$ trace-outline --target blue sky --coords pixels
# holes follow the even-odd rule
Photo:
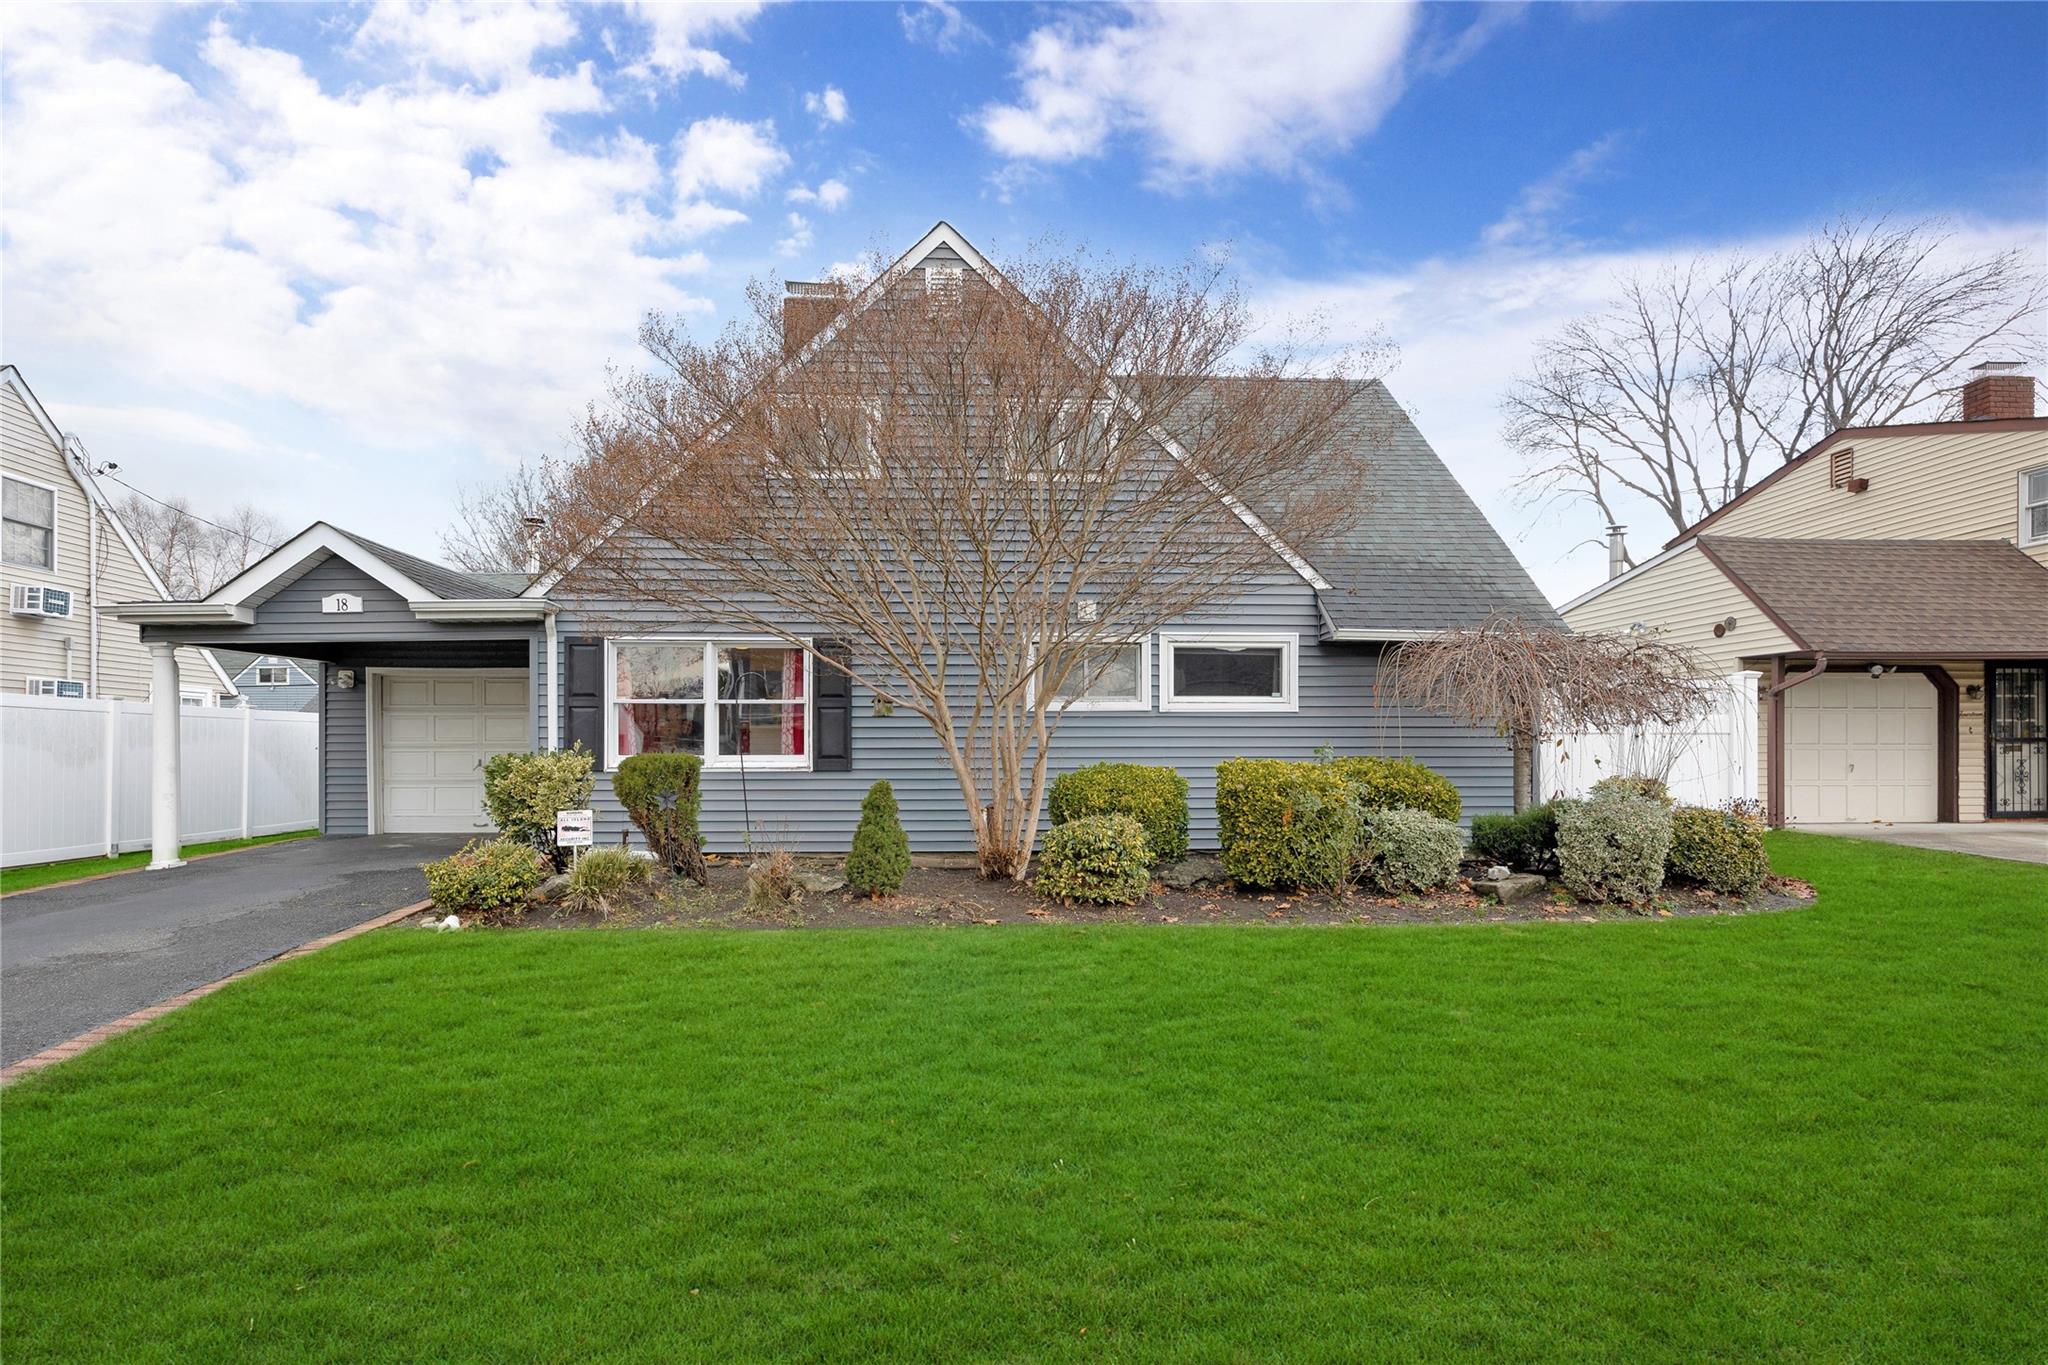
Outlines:
[[[431,553],[454,488],[555,449],[611,363],[632,364],[639,315],[660,307],[714,328],[753,276],[813,277],[870,249],[899,250],[941,216],[998,257],[1051,232],[1115,254],[1165,262],[1227,243],[1247,291],[1273,315],[1317,314],[1340,339],[1384,327],[1403,352],[1389,383],[1546,589],[1562,600],[1598,577],[1589,516],[1518,502],[1498,432],[1498,397],[1536,338],[1597,301],[1614,272],[1706,252],[1764,250],[1838,211],[1945,216],[1961,250],[2019,245],[2048,259],[2048,5],[1623,5],[1301,8],[742,5],[416,8],[401,4],[10,10],[5,18],[4,347],[60,421],[142,488],[216,507],[247,499],[294,527],[317,516]]]

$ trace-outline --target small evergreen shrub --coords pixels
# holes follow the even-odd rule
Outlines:
[[[1365,813],[1362,840],[1367,875],[1382,891],[1393,893],[1430,891],[1447,886],[1457,878],[1465,837],[1457,824],[1422,810],[1395,808]]]
[[[1557,843],[1561,882],[1577,897],[1592,902],[1611,901],[1634,905],[1648,901],[1661,886],[1672,835],[1672,813],[1652,797],[1612,791],[1597,799],[1556,803]]]
[[[1554,804],[1543,804],[1512,814],[1474,816],[1471,825],[1471,845],[1476,858],[1530,872],[1555,871],[1557,836],[1556,810]]]
[[[1672,837],[1667,859],[1668,875],[1706,887],[1720,893],[1745,897],[1756,892],[1770,871],[1762,822],[1750,817],[1701,807],[1681,806],[1672,813]]]
[[[803,888],[798,879],[794,857],[786,850],[777,850],[757,859],[750,867],[747,885],[747,907],[750,913],[772,916],[802,900]]]
[[[1329,764],[1357,786],[1360,805],[1364,810],[1413,808],[1455,822],[1461,814],[1462,802],[1456,786],[1447,778],[1414,759],[1372,756],[1353,756],[1330,759]]]
[[[846,876],[850,887],[870,897],[892,893],[900,888],[910,864],[910,851],[890,782],[883,780],[873,783],[863,801],[860,819],[846,863]]]
[[[522,904],[551,872],[544,856],[528,843],[509,837],[474,841],[447,858],[422,865],[430,896],[436,905],[448,911],[486,912]]]
[[[1354,783],[1330,763],[1237,758],[1218,766],[1216,802],[1222,863],[1227,875],[1241,886],[1334,889],[1348,884],[1358,848],[1361,816]]]
[[[612,777],[613,790],[658,859],[668,867],[703,886],[707,878],[698,823],[701,798],[701,757],[674,753],[649,753],[630,756],[621,762]]]
[[[1056,777],[1050,788],[1049,813],[1054,826],[1085,817],[1115,814],[1131,816],[1143,827],[1154,862],[1173,862],[1187,856],[1189,813],[1187,781],[1172,767],[1113,762],[1102,762]]]
[[[593,756],[579,745],[565,751],[496,754],[485,762],[485,803],[488,814],[503,835],[538,849],[559,868],[563,861],[555,840],[557,811],[587,808],[594,785]]]
[[[1666,783],[1661,779],[1643,776],[1614,775],[1597,780],[1589,790],[1589,799],[1597,800],[1610,795],[1635,795],[1654,800],[1668,809],[1673,805]]]
[[[1141,897],[1150,885],[1151,854],[1143,827],[1129,815],[1083,816],[1052,827],[1044,836],[1034,887],[1042,895],[1056,899],[1107,904],[1131,904]]]
[[[570,870],[565,902],[573,909],[608,915],[611,898],[627,887],[645,882],[653,870],[651,862],[622,847],[589,849],[575,860]]]

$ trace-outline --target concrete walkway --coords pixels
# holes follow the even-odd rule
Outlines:
[[[165,873],[140,872],[8,896],[0,904],[0,1064],[11,1063],[127,1015],[424,897],[420,863],[452,853],[464,840],[458,836],[387,836],[293,841],[199,861]]]
[[[2028,822],[1901,824],[1801,824],[1794,827],[1800,831],[1862,839],[2048,865],[2048,822]]]

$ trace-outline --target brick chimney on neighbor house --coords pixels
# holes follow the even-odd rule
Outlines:
[[[794,354],[827,327],[847,301],[847,288],[838,281],[813,282],[787,281],[785,287],[782,320],[784,355]]]
[[[1972,368],[1972,376],[1962,390],[1962,416],[1965,421],[2028,418],[2035,416],[2035,380],[2020,372],[2020,362],[1998,361],[1980,364]]]

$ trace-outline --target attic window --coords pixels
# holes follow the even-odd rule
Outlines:
[[[1853,448],[1842,448],[1831,453],[1829,467],[1829,481],[1831,489],[1842,489],[1854,476]]]

